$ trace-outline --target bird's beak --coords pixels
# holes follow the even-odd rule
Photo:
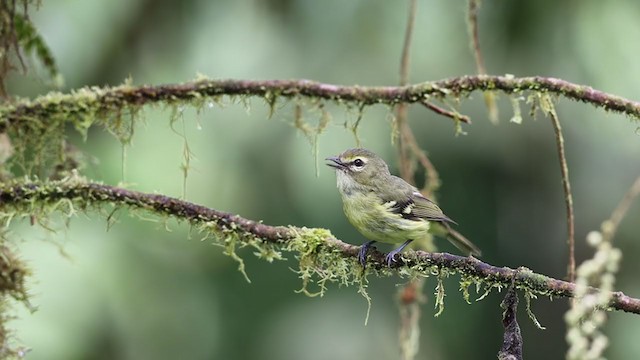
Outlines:
[[[326,165],[332,167],[336,169],[342,169],[346,168],[345,164],[338,158],[340,157],[329,157],[324,160],[331,162],[326,164]]]

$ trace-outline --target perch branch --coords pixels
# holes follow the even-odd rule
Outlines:
[[[400,103],[410,103],[423,102],[430,97],[465,96],[474,91],[501,91],[507,93],[530,91],[556,94],[572,100],[585,102],[607,110],[623,113],[635,119],[640,119],[640,103],[594,89],[588,86],[575,84],[561,79],[535,76],[518,78],[507,76],[476,75],[457,77],[403,86],[344,86],[321,83],[307,80],[271,80],[261,81],[239,80],[213,80],[205,79],[187,83],[151,86],[134,86],[126,85],[102,88],[94,87],[81,89],[68,94],[54,93],[38,97],[33,100],[21,100],[0,105],[0,131],[12,123],[23,121],[46,121],[53,117],[63,117],[69,121],[84,116],[98,116],[107,117],[120,114],[123,109],[154,103],[172,103],[201,100],[208,97],[218,97],[224,95],[258,96],[266,99],[270,104],[276,97],[309,97],[364,105],[383,104],[394,106]]]
[[[270,226],[232,214],[212,209],[182,200],[158,194],[151,194],[75,179],[53,182],[34,182],[13,184],[0,187],[0,211],[10,211],[15,208],[28,208],[41,209],[43,204],[57,204],[69,202],[79,207],[97,206],[110,204],[138,209],[145,209],[160,215],[169,216],[195,224],[204,222],[211,223],[220,229],[237,233],[241,241],[248,235],[267,243],[278,245],[285,245],[304,233],[315,229],[277,226]],[[526,270],[493,266],[472,257],[466,257],[443,253],[430,253],[422,251],[416,251],[405,255],[404,259],[397,261],[393,269],[408,266],[417,269],[424,269],[425,274],[432,267],[453,270],[465,275],[508,286],[513,282],[517,288],[556,297],[571,297],[575,294],[576,284],[552,278]],[[360,247],[346,243],[338,239],[329,236],[321,240],[323,244],[314,251],[330,253],[347,258],[356,259]],[[620,292],[613,292],[609,306],[613,309],[632,313],[640,314],[640,299],[630,297]],[[370,252],[371,266],[378,268],[385,267],[385,254],[374,249]],[[589,292],[599,292],[597,288],[589,288]]]

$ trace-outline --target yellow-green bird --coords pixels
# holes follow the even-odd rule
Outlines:
[[[400,178],[391,174],[385,161],[369,150],[358,148],[346,150],[338,156],[326,158],[328,165],[336,170],[337,186],[342,197],[344,211],[351,224],[370,241],[363,244],[358,255],[359,262],[365,267],[367,253],[372,244],[376,242],[402,244],[386,256],[386,262],[390,267],[395,261],[394,257],[413,241],[429,237],[429,232],[441,233],[459,249],[469,255],[481,256],[480,249],[448,225],[454,222],[433,202],[421,194],[416,188]]]

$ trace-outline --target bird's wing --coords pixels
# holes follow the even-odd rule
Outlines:
[[[450,222],[456,223],[445,215],[439,207],[433,202],[424,196],[414,187],[410,185],[400,178],[393,176],[393,183],[397,190],[402,189],[402,191],[396,191],[391,195],[383,199],[388,204],[391,211],[396,213],[407,219],[422,219],[434,221]]]
[[[412,215],[418,218],[422,218],[428,220],[432,220],[445,222],[449,222],[456,223],[445,215],[441,209],[432,201],[425,197],[420,193],[416,191],[412,195],[412,199],[413,205],[411,209]]]

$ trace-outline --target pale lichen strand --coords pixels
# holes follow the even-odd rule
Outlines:
[[[327,283],[336,283],[342,286],[349,286],[357,283],[364,288],[366,281],[362,275],[355,259],[346,257],[336,248],[331,248],[326,245],[326,239],[333,237],[329,230],[322,229],[291,228],[295,236],[288,240],[284,250],[295,253],[298,261],[298,268],[296,272],[302,281],[302,288],[298,291],[310,296],[323,296],[327,288]],[[310,290],[309,285],[315,283],[318,289]]]
[[[70,124],[85,138],[89,128],[97,122],[118,138],[122,143],[128,143],[133,135],[133,122],[139,108],[133,105],[119,102],[111,101],[106,90],[99,88],[84,88],[68,94],[52,92],[33,101],[19,100],[14,103],[0,107],[0,113],[13,114],[0,118],[0,128],[7,130],[17,154],[11,160],[11,164],[18,164],[23,172],[27,174],[39,174],[43,176],[50,176],[44,170],[54,168],[56,164],[64,162],[65,158],[64,147],[66,126]]]

